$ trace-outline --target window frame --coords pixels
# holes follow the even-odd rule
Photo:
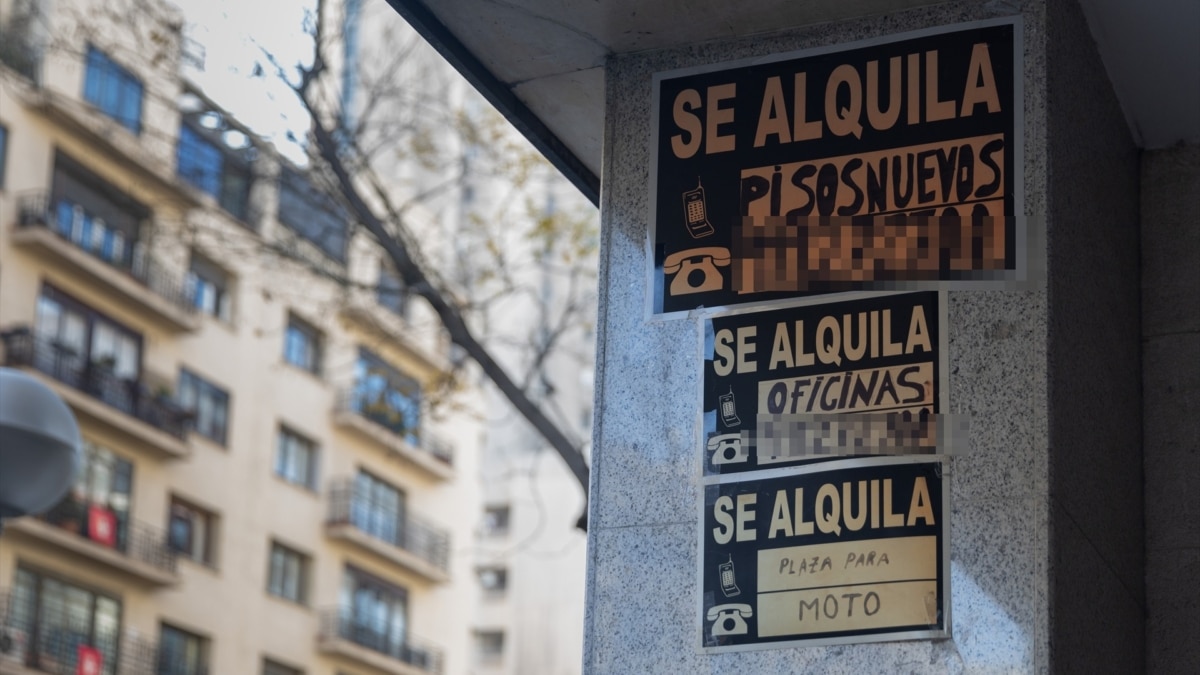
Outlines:
[[[424,418],[424,392],[420,381],[388,363],[384,358],[362,346],[354,365],[353,405],[355,410],[375,423],[404,438],[406,442],[415,447],[423,447],[421,441]]]
[[[476,576],[482,591],[487,597],[497,597],[505,595],[509,591],[508,567],[501,565],[487,565],[476,568]],[[497,581],[494,586],[489,586],[485,581],[485,575],[494,574]]]
[[[186,279],[190,303],[199,311],[227,324],[232,323],[232,290],[231,275],[204,256],[193,251],[190,258]],[[213,298],[211,310],[203,300],[201,290],[211,288]]]
[[[186,117],[181,121],[175,156],[176,174],[190,185],[214,198],[221,209],[242,223],[248,223],[251,217],[250,194],[255,179],[248,160],[223,146],[221,142],[192,119]]]
[[[79,337],[82,343],[77,353],[70,354],[64,358],[73,359],[81,372],[113,359],[113,364],[120,364],[122,372],[115,373],[119,378],[141,382],[145,347],[144,336],[98,310],[80,301],[51,284],[43,281],[35,302],[34,334],[37,340],[46,340],[55,345],[62,345],[73,351],[68,338],[72,327],[63,321],[73,316],[81,325],[82,331]],[[117,347],[119,337],[121,344],[131,346],[133,359],[121,359],[122,352],[100,353],[97,343],[99,333],[109,333],[113,339],[112,346]],[[44,323],[52,319],[58,322],[52,334],[44,328]],[[132,366],[132,372],[124,372],[127,366]]]
[[[91,587],[42,569],[26,565],[18,561],[14,575],[8,611],[8,625],[19,624],[20,598],[25,593],[31,594],[26,600],[33,606],[25,607],[29,614],[27,649],[35,659],[42,654],[36,650],[45,637],[42,633],[52,627],[46,625],[45,606],[47,602],[46,587],[49,582],[63,587],[63,601],[70,602],[65,590],[73,590],[86,595],[88,599],[88,625],[86,642],[103,653],[104,675],[117,675],[117,658],[121,652],[123,632],[125,627],[124,606],[119,596]],[[112,635],[111,649],[99,646],[97,616],[101,599],[115,606],[116,627]],[[32,588],[23,588],[22,576],[31,579]],[[65,618],[69,610],[65,603],[60,618]]]
[[[194,401],[195,418],[192,424],[192,430],[225,448],[227,445],[231,412],[231,396],[228,391],[186,368],[181,368],[177,385],[177,400],[182,407],[188,408],[190,400]],[[218,408],[224,409],[219,416],[220,430],[202,428],[200,413],[202,394],[213,397],[214,402],[210,403],[215,415]],[[185,395],[189,386],[194,390]],[[219,424],[215,416],[213,424]],[[217,406],[218,401],[224,405]]]
[[[324,337],[320,329],[289,311],[284,333],[284,341],[283,354],[284,362],[318,377],[321,375],[324,349]],[[293,351],[293,345],[300,345],[304,353],[296,356]],[[303,363],[307,360],[311,363]]]
[[[386,259],[380,258],[379,277],[376,286],[376,303],[403,319],[408,320],[410,301],[404,282],[400,275]]]
[[[383,579],[347,562],[343,567],[341,591],[344,599],[339,611],[343,621],[348,623],[357,631],[375,632],[375,636],[390,641],[395,644],[404,644],[409,634],[409,622],[411,615],[409,604],[409,593],[407,588]],[[382,615],[380,609],[386,610]]]
[[[498,629],[475,629],[474,634],[474,650],[477,664],[492,666],[503,663],[505,654],[506,638],[505,631]],[[494,639],[495,650],[487,649],[490,639]]]
[[[498,538],[508,536],[511,530],[511,505],[507,504],[486,505],[484,509],[482,528],[485,536]],[[497,516],[492,523],[493,515]]]
[[[268,595],[304,606],[309,606],[310,592],[312,557],[277,540],[272,539],[268,551],[267,586],[266,590]],[[277,578],[276,554],[283,556],[279,571],[285,575],[291,574],[282,566],[294,561],[296,579]],[[295,597],[291,596],[289,587],[294,585]]]
[[[280,425],[277,432],[276,450],[273,466],[273,474],[288,483],[316,492],[319,486],[319,446],[317,442],[285,425]],[[291,460],[296,448],[303,449],[308,453],[305,470],[307,477],[307,481],[295,480],[288,470],[288,466],[294,466],[295,462]]]
[[[105,52],[89,42],[84,56],[83,99],[104,114],[135,134],[140,135],[143,128],[143,117],[145,101],[145,84],[131,70],[120,64]],[[131,120],[125,116],[130,112],[125,108],[131,104],[126,99],[132,92],[136,92],[136,114]],[[116,101],[104,100],[110,97],[115,97]],[[109,105],[115,105],[115,109],[110,109]]]
[[[219,517],[214,513],[172,493],[168,501],[167,524],[167,546],[180,557],[214,569],[217,565],[217,540]],[[176,541],[176,527],[177,517],[180,522],[187,522],[187,545],[182,545]],[[197,539],[197,529],[196,524],[199,520],[203,527]]]
[[[408,528],[408,496],[406,490],[360,467],[355,475],[350,506],[350,519],[356,528],[378,539],[397,546],[403,546]]]
[[[208,672],[210,661],[211,640],[207,637],[180,627],[165,621],[161,621],[159,631],[157,669],[160,675],[204,675]],[[196,657],[194,663],[172,663],[165,667],[162,661],[167,651],[163,646],[172,642],[168,637],[168,633],[176,634],[184,648],[184,659],[186,660],[189,643],[194,643]]]
[[[276,220],[290,231],[314,246],[326,256],[343,265],[347,263],[351,231],[351,216],[332,196],[323,192],[302,172],[286,166],[281,168],[277,185],[278,201],[276,207]]]

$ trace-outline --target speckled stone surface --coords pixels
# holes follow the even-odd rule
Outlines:
[[[1025,213],[1044,223],[1046,204],[1045,8],[1042,2],[959,2],[884,16],[810,27],[789,34],[618,57],[610,61],[606,77],[607,97],[597,390],[598,410],[592,486],[584,666],[587,673],[1024,673],[1050,670],[1049,603],[1049,474],[1047,342],[1047,299],[1045,290],[951,293],[949,312],[951,411],[972,417],[970,451],[952,461],[951,531],[953,639],[780,649],[711,655],[698,652],[697,540],[699,465],[692,444],[698,405],[700,366],[697,318],[647,321],[646,244],[648,226],[651,77],[654,72],[852,41],[924,28],[1019,14],[1023,16],[1024,64]]]

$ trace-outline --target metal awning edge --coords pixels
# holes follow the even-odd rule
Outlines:
[[[599,206],[600,180],[545,124],[530,108],[513,93],[512,89],[495,76],[420,0],[387,0],[388,4],[403,18],[432,46],[473,86],[569,180],[595,205]]]

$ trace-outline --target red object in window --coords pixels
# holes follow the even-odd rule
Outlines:
[[[84,645],[79,645],[77,653],[77,660],[76,675],[102,675],[103,669],[103,658],[101,652],[96,648]]]
[[[88,514],[88,538],[107,547],[116,547],[116,518],[113,512],[101,506],[89,505]]]

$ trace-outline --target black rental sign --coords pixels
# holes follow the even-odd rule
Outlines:
[[[651,173],[653,314],[778,300],[817,293],[902,287],[943,288],[947,282],[1022,279],[1024,234],[1017,225],[1021,210],[1020,19],[1005,19],[873,40],[847,48],[812,50],[741,63],[661,73],[654,76],[652,169]]]
[[[705,650],[734,650],[774,645],[843,643],[946,636],[949,632],[947,566],[947,488],[942,468],[952,440],[945,425],[945,293],[898,293],[767,311],[708,317],[704,320],[703,419],[703,496],[700,537],[701,643]]]
[[[705,475],[720,475],[791,465],[824,457],[863,454],[934,454],[947,452],[952,428],[943,424],[945,386],[944,305],[937,291],[893,294],[761,312],[711,317],[705,320],[703,426]]]
[[[941,459],[909,457],[840,460],[778,471],[750,474],[705,487],[701,553],[702,602],[701,645],[706,650],[732,650],[756,647],[859,642],[948,636],[949,616],[946,530],[948,489]]]

